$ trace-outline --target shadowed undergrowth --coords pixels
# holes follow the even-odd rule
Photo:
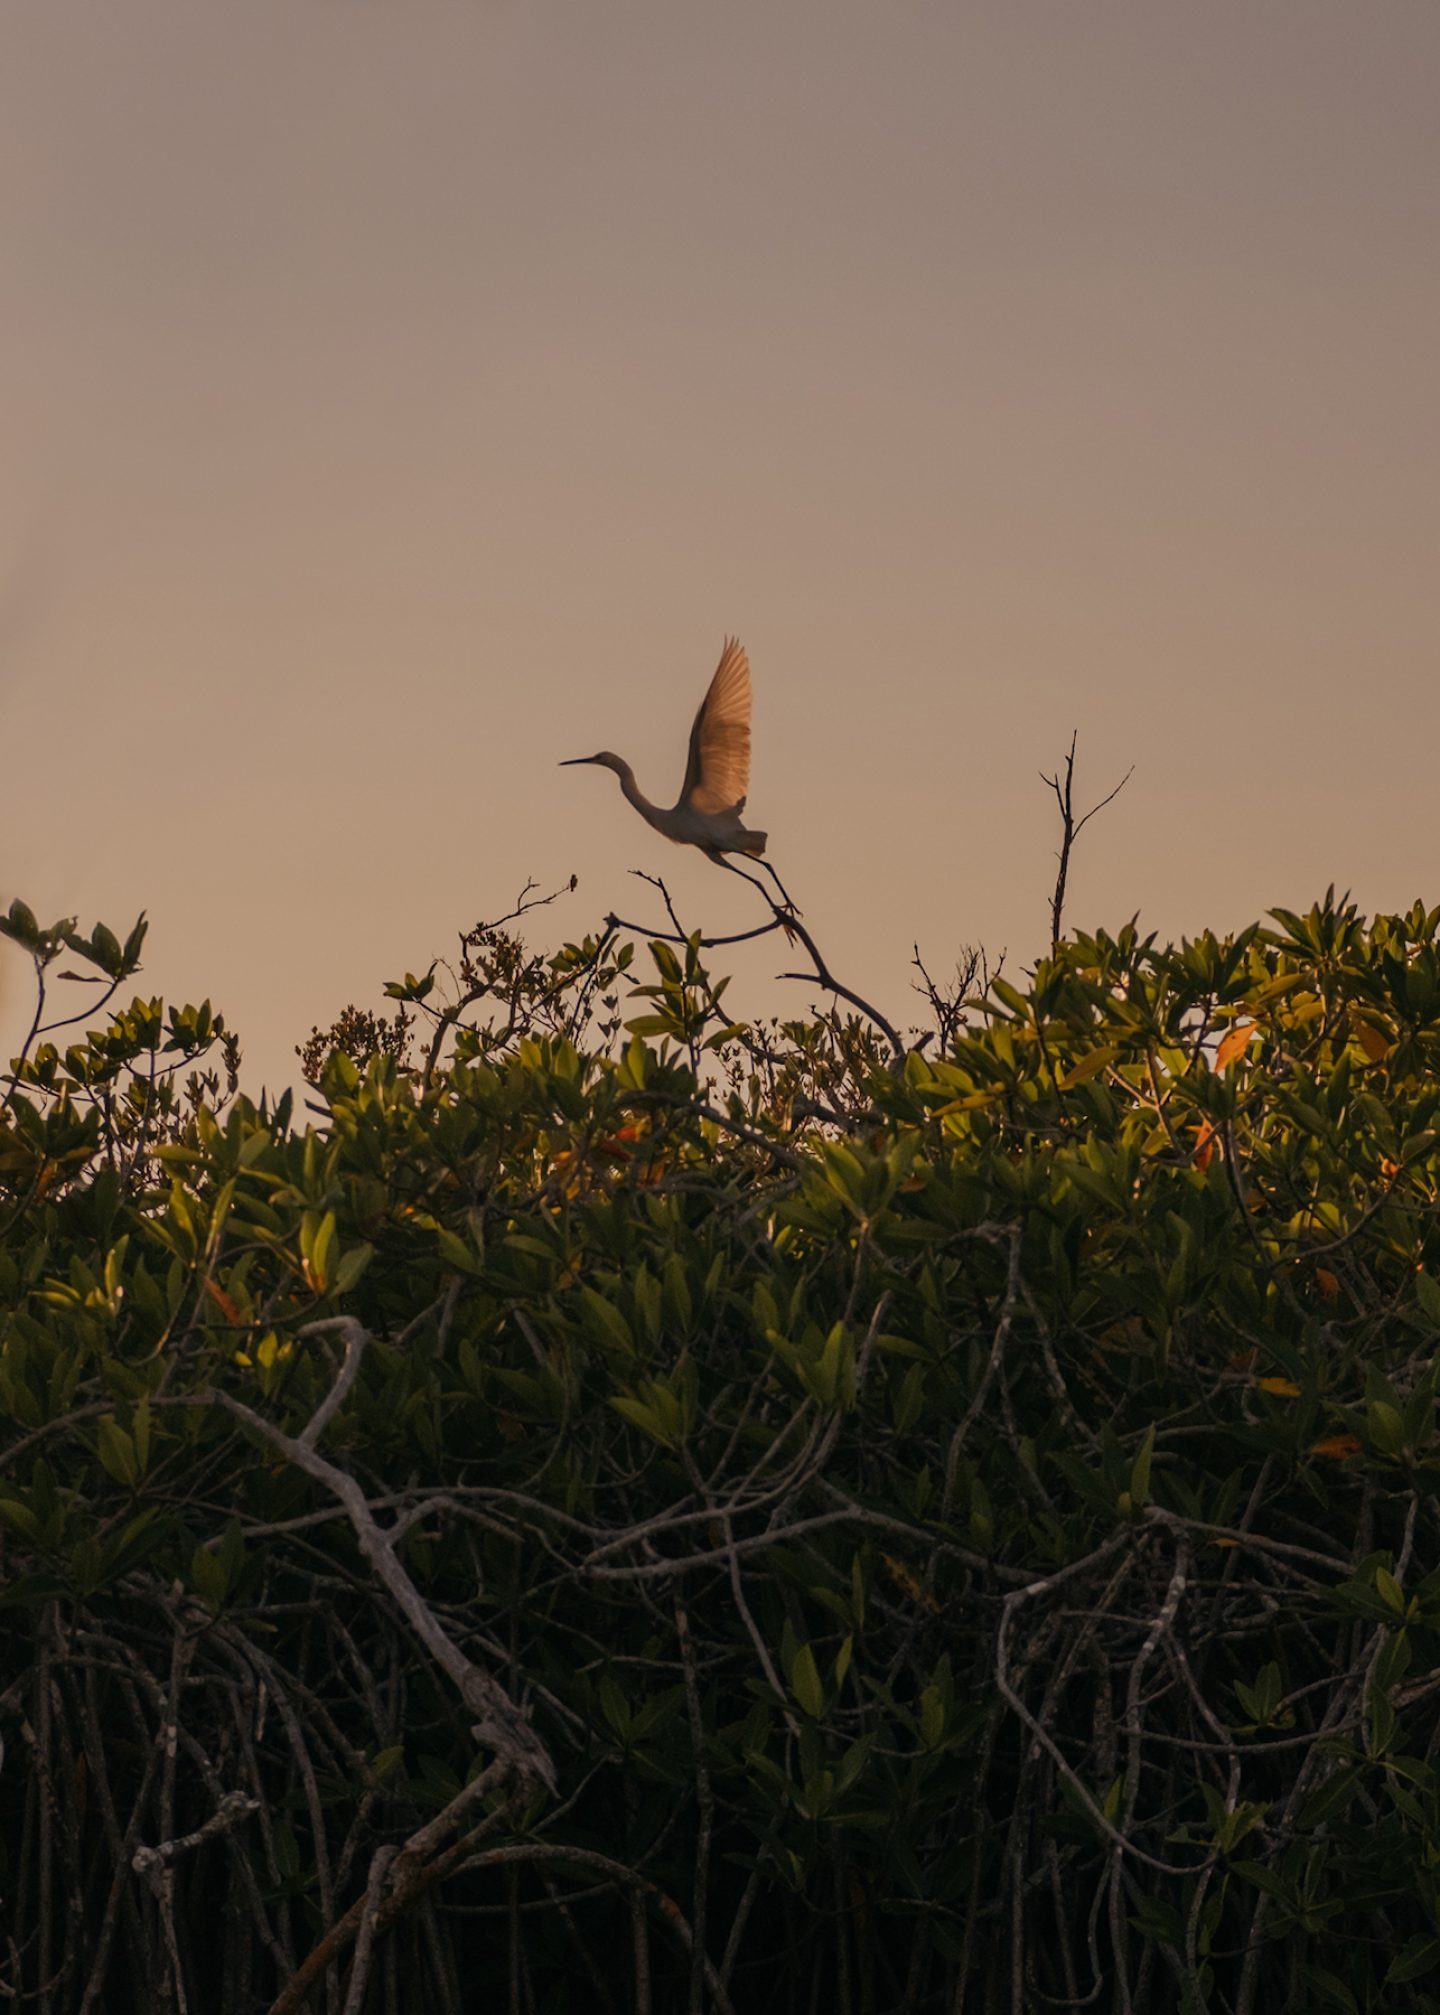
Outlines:
[[[143,945],[9,915],[44,984],[77,957],[114,999],[28,1044],[0,1118],[0,1734],[0,1982],[42,2010],[524,2010],[981,2011],[1436,2007],[1440,1640],[1435,1409],[1440,911],[1366,920],[1331,900],[1233,937],[1159,946],[1134,932],[1065,938],[1022,988],[998,978],[967,1004],[931,993],[940,1029],[907,1038],[848,994],[843,1014],[743,1025],[679,926],[635,962],[621,927],[540,957],[500,925],[466,935],[446,999],[437,970],[392,986],[393,1022],[358,1013],[306,1047],[313,1121],[240,1094],[235,1044],[210,1008],[117,1007]]]

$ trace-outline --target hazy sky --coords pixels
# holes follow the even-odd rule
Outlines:
[[[569,936],[610,907],[653,914],[630,866],[666,872],[689,919],[731,929],[751,920],[749,891],[641,826],[605,773],[556,769],[559,757],[616,747],[658,798],[678,788],[689,719],[729,629],[749,645],[758,693],[751,812],[837,969],[902,1013],[913,936],[939,966],[963,938],[1028,959],[1043,945],[1053,816],[1037,778],[1079,725],[1083,788],[1136,777],[1084,843],[1073,882],[1073,921],[1228,926],[1341,881],[1374,906],[1440,896],[1437,620],[1440,441],[1440,8],[1431,0],[989,0],[447,0],[0,0],[0,896],[123,925],[144,905],[154,918],[146,984],[227,1007],[256,1077],[290,1078],[293,1042],[507,901],[525,877],[582,879],[549,928]],[[741,963],[731,1007],[774,1006],[781,955],[766,947]],[[12,1022],[25,974],[0,965]]]

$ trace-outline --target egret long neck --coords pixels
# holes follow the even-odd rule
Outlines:
[[[638,786],[632,769],[627,762],[617,760],[615,767],[623,794],[636,810],[652,825],[659,827],[658,808],[652,804]]]

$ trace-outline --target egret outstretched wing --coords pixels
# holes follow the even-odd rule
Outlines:
[[[719,664],[692,726],[687,767],[679,803],[704,814],[718,814],[742,808],[748,791],[750,760],[751,680],[747,654],[738,640],[727,639]]]

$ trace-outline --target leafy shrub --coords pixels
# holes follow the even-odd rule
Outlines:
[[[449,1007],[432,973],[394,985],[416,1047],[357,1040],[306,1061],[324,1103],[315,1125],[237,1092],[235,1044],[213,1011],[135,1000],[65,1047],[32,1037],[0,1122],[0,1506],[4,1551],[0,1885],[10,1918],[3,1983],[49,2009],[515,2008],[1173,2009],[1440,2007],[1437,1486],[1439,910],[1366,920],[1335,899],[1238,935],[1160,946],[1130,929],[1064,940],[1023,989],[999,980],[936,1040],[893,1043],[858,1012],[761,1029],[731,1023],[694,939],[654,940],[643,986],[616,928],[539,960],[503,931],[474,934]],[[144,936],[42,929],[19,904],[6,925],[46,984],[67,949],[117,990],[136,972]]]

